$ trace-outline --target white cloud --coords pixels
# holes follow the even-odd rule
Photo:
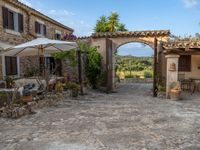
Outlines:
[[[131,43],[120,46],[122,47],[119,48],[123,47],[121,48],[131,49],[135,49],[146,48],[144,49],[148,48],[148,45],[141,43],[136,43],[138,42],[134,43]]]
[[[47,14],[55,16],[63,16],[61,17],[66,16],[74,16],[75,14],[75,13],[65,10],[50,10],[46,12],[48,13]]]
[[[198,0],[183,0],[184,6],[186,8],[190,8],[194,7],[198,4]]]
[[[25,4],[26,5],[31,7],[33,5],[27,0],[19,0],[20,2]]]

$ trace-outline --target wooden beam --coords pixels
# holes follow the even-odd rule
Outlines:
[[[81,54],[81,50],[79,49],[77,50],[78,62],[78,72],[79,78],[80,90],[80,94],[83,95],[84,95],[83,89],[83,85],[82,72],[82,63]]]
[[[157,39],[155,36],[154,43],[154,75],[153,90],[153,96],[156,97],[157,97],[157,89],[158,91],[157,86],[157,50],[158,52],[157,47],[158,47],[157,43]]]

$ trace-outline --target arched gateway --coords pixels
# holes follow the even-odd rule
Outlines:
[[[154,48],[154,96],[156,96],[156,75],[162,68],[161,57],[163,57],[161,52],[162,48],[161,44],[168,41],[170,36],[170,31],[168,30],[153,30],[149,31],[137,31],[123,32],[103,33],[96,33],[91,36],[89,41],[91,46],[97,46],[98,50],[101,54],[103,58],[103,68],[107,73],[107,91],[113,91],[114,89],[114,75],[115,77],[114,70],[114,59],[113,55],[116,50],[122,45],[132,42],[140,42],[149,45],[153,50]]]

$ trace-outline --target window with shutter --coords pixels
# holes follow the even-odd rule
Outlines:
[[[6,7],[2,7],[3,21],[3,26],[4,28],[8,28],[8,9]]]
[[[5,7],[2,7],[3,19],[3,26],[5,29],[9,29],[17,32],[23,32],[23,15],[16,12]]]
[[[7,57],[6,55],[5,59],[6,73],[6,75],[9,75],[7,76],[12,75],[17,75],[18,74],[17,63],[17,57]]]
[[[47,31],[46,30],[46,25],[40,23],[36,21],[35,24],[35,33],[41,35],[46,36]]]
[[[181,55],[179,59],[179,69],[177,69],[181,72],[191,72],[191,55]]]
[[[55,39],[57,40],[61,40],[61,34],[57,33],[55,35]]]

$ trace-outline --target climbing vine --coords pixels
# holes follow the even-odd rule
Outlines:
[[[92,47],[85,43],[80,43],[79,41],[78,46],[79,44],[79,49],[81,50],[84,55],[84,65],[85,63],[84,68],[86,77],[92,87],[92,88],[96,89],[97,87],[98,82],[101,75],[101,56],[99,52],[98,52],[96,47]]]
[[[70,63],[73,67],[77,65],[77,59],[76,50],[73,49],[73,50],[62,52],[58,52],[53,54],[53,56],[55,59],[64,60],[69,60]]]

